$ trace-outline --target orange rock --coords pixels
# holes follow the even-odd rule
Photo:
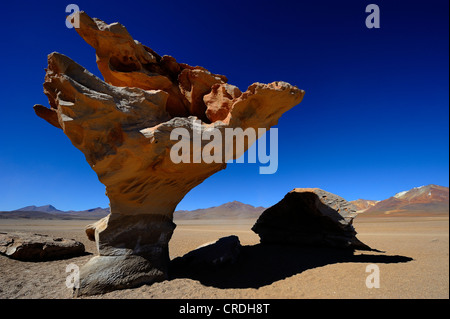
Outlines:
[[[207,108],[202,98],[211,91],[211,87],[216,84],[220,84],[224,83],[221,78],[205,70],[197,69],[192,70],[185,68],[180,74],[178,78],[179,82],[179,86],[182,93],[190,103],[189,114],[196,116],[205,122],[209,121],[205,113]]]
[[[189,191],[210,176],[226,167],[226,161],[207,163],[173,163],[170,157],[170,149],[178,142],[169,138],[173,129],[182,127],[193,136],[194,126],[193,120],[201,119],[200,131],[205,131],[214,127],[222,132],[227,128],[269,128],[277,123],[280,116],[302,100],[304,91],[283,82],[267,84],[254,83],[242,94],[236,87],[226,84],[227,77],[214,74],[201,67],[193,67],[179,63],[172,57],[166,55],[162,57],[149,48],[132,39],[125,27],[117,23],[107,24],[100,20],[91,18],[81,11],[79,33],[96,51],[98,66],[105,80],[101,80],[64,55],[55,52],[49,55],[44,87],[51,109],[35,105],[36,114],[64,131],[76,148],[83,152],[88,162],[106,188],[106,193],[110,200],[111,216],[87,227],[86,231],[89,238],[96,239],[99,254],[81,269],[79,294],[93,294],[163,280],[167,277],[168,244],[175,226],[172,221],[173,213],[177,205]]]

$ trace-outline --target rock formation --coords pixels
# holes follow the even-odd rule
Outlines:
[[[260,236],[261,243],[289,244],[300,245],[327,246],[331,247],[366,250],[371,250],[371,248],[359,241],[356,237],[356,232],[351,223],[357,214],[354,206],[341,197],[317,188],[297,188],[290,192],[278,203],[264,211],[251,229]]]
[[[88,238],[95,239],[99,254],[81,268],[79,294],[94,294],[166,279],[167,265],[169,260],[168,243],[176,225],[172,221],[174,209],[187,192],[213,174],[225,168],[227,157],[223,161],[208,163],[174,163],[170,157],[170,150],[177,141],[171,140],[170,135],[174,128],[184,128],[192,140],[194,130],[203,132],[215,129],[222,132],[227,128],[269,128],[277,123],[282,114],[301,102],[305,92],[283,81],[266,84],[254,83],[245,93],[228,83],[225,76],[214,74],[201,67],[194,67],[178,62],[171,56],[161,56],[132,38],[125,28],[118,23],[107,24],[82,12],[79,15],[80,26],[77,31],[96,51],[97,63],[105,81],[98,78],[64,55],[57,53],[49,54],[44,86],[44,92],[49,99],[50,109],[38,104],[34,107],[36,114],[54,126],[63,130],[75,147],[83,152],[88,162],[106,188],[106,193],[110,200],[111,214],[97,223],[90,225],[87,230]],[[200,125],[195,126],[193,120],[201,120]],[[201,141],[202,148],[208,141]]]
[[[172,267],[176,268],[195,267],[209,267],[207,266],[218,267],[237,263],[242,247],[238,237],[234,235],[230,236],[221,238],[215,242],[208,243],[203,245],[181,257],[178,257],[171,261]]]
[[[8,233],[0,232],[0,253],[14,259],[25,261],[42,261],[67,258],[79,256],[85,253],[85,248],[83,244],[72,239],[54,238],[46,235],[34,234],[19,232],[14,232]]]

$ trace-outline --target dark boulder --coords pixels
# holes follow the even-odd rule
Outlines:
[[[341,197],[317,188],[297,188],[290,192],[278,203],[264,211],[252,228],[253,231],[259,235],[262,244],[266,243],[279,244],[288,244],[312,246],[324,246],[342,248],[365,250],[370,250],[372,249],[360,241],[356,237],[356,232],[352,224],[352,222],[356,215],[356,208],[350,203]]]

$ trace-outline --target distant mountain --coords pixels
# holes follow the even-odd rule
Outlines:
[[[53,206],[52,205],[36,206],[32,205],[34,206],[28,206],[15,210],[16,211],[34,211],[48,213],[60,213],[63,212],[57,209]]]
[[[174,219],[179,220],[212,219],[256,219],[262,212],[266,208],[260,207],[256,207],[236,201],[233,201],[219,206],[202,209],[198,209],[191,211],[182,210],[174,212]],[[40,206],[28,206],[17,210],[6,212],[0,212],[0,219],[4,218],[12,219],[16,218],[37,219],[58,219],[62,220],[77,219],[92,219],[97,220],[106,216],[110,212],[109,208],[103,208],[99,207],[82,211],[61,211],[50,205]]]
[[[75,219],[68,216],[67,216],[63,214],[54,214],[37,211],[23,211],[17,210],[15,211],[4,211],[0,212],[0,220],[3,219],[34,219],[57,220],[64,220]]]
[[[379,201],[375,200],[358,199],[350,202],[351,203],[356,207],[358,212],[360,213],[365,211],[370,208],[376,205]]]
[[[74,218],[81,219],[100,219],[106,216],[110,213],[110,208],[104,208],[98,207],[92,209],[81,211],[69,211],[65,212],[65,215],[73,216]]]
[[[56,220],[54,219],[63,220],[79,219],[88,220],[97,220],[104,217],[109,214],[110,211],[109,208],[100,208],[100,207],[82,211],[63,211],[56,209],[53,205],[37,206],[32,206],[25,207],[12,211],[8,211],[0,212],[0,219],[15,219],[19,218],[24,219],[45,219]]]
[[[416,187],[410,190],[401,192],[385,200],[379,202],[365,211],[361,216],[391,216],[417,216],[421,215],[425,216],[449,214],[449,189],[450,188],[431,184],[426,186]]]
[[[202,209],[198,209],[191,211],[182,210],[174,212],[174,220],[190,220],[203,219],[207,220],[212,219],[256,219],[266,209],[263,207],[256,207],[236,201],[223,204],[219,206]],[[61,211],[50,205],[37,207],[35,206],[28,206],[14,211],[4,212],[0,212],[0,219],[4,218],[12,219],[16,218],[37,219],[58,219],[62,220],[77,219],[90,219],[97,220],[106,216],[110,212],[109,208],[103,208],[99,207],[82,211]]]
[[[237,201],[232,201],[218,206],[202,209],[198,209],[191,211],[182,210],[174,212],[174,220],[184,220],[207,219],[254,219],[258,218],[265,209],[264,207],[257,207]]]
[[[355,205],[359,212],[361,217],[380,216],[440,216],[449,214],[449,188],[436,185],[428,185],[414,188],[410,190],[401,192],[383,201],[379,201],[359,199],[350,203]],[[237,201],[233,201],[218,206],[190,211],[182,210],[174,212],[174,220],[220,219],[227,220],[252,219],[256,220],[265,209],[264,207],[257,207]],[[12,219],[16,218],[39,219],[61,219],[65,220],[70,219],[97,220],[106,216],[110,213],[110,209],[99,207],[82,211],[61,211],[50,205],[42,206],[28,206],[14,211],[0,212],[0,219]]]

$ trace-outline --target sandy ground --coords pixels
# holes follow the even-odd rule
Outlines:
[[[177,227],[170,243],[171,258],[183,255],[203,244],[230,235],[237,235],[246,248],[247,256],[237,271],[208,274],[198,277],[173,279],[148,286],[112,292],[93,298],[271,298],[449,298],[449,217],[400,217],[396,218],[357,218],[354,224],[360,240],[385,253],[371,252],[357,252],[353,257],[327,256],[310,250],[286,249],[263,249],[258,245],[259,239],[250,229],[255,220],[234,222],[226,221],[176,221]],[[71,290],[66,287],[66,266],[71,263],[81,266],[90,259],[92,255],[50,262],[21,262],[0,255],[0,298],[72,298]],[[76,239],[84,243],[88,252],[95,254],[95,244],[89,241],[84,234],[84,226],[92,221],[0,220],[0,231],[26,231]],[[370,274],[365,267],[376,264],[380,271],[380,288],[367,288],[366,279]]]

